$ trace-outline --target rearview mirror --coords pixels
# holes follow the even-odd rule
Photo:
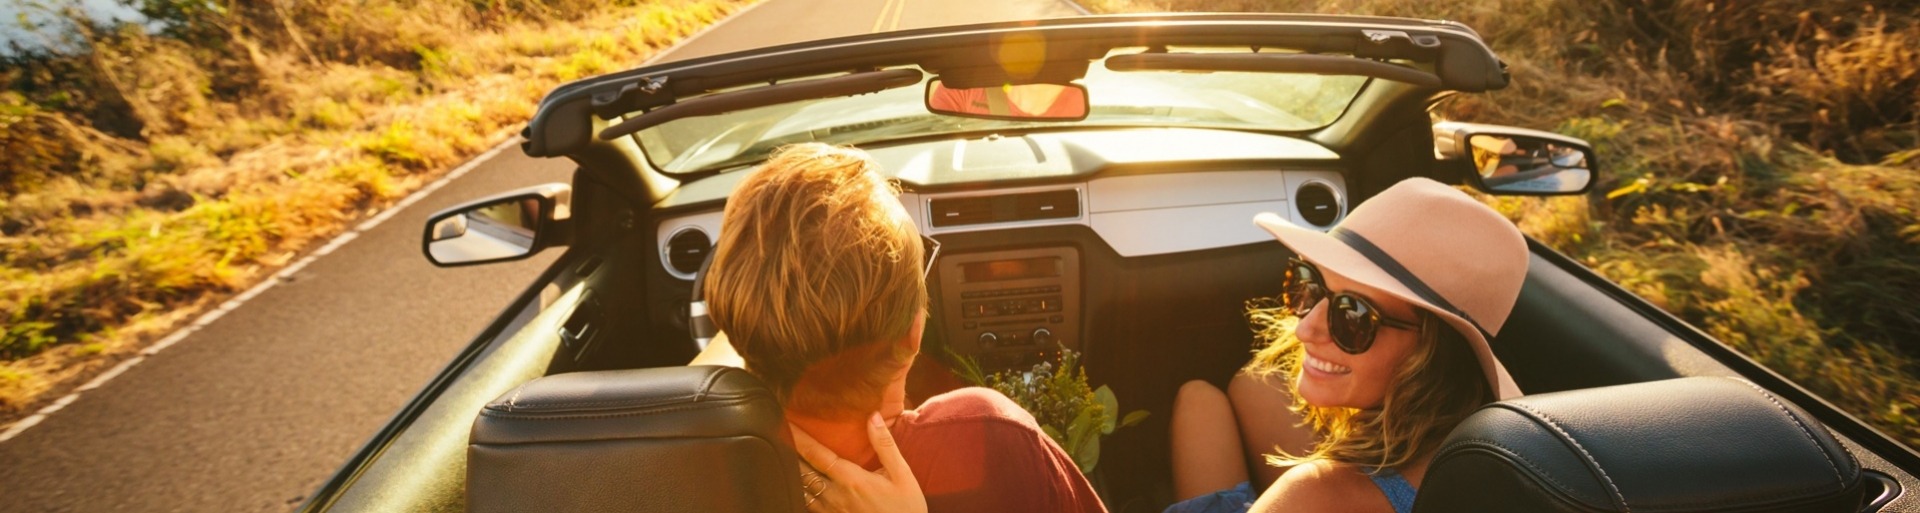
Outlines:
[[[1051,84],[1039,83],[973,88],[949,88],[939,79],[927,82],[926,105],[930,112],[947,115],[988,119],[1042,121],[1077,121],[1085,119],[1089,111],[1089,100],[1085,87],[1077,84]]]
[[[569,226],[571,189],[567,184],[551,183],[522,189],[470,202],[441,211],[429,217],[423,239],[423,248],[428,260],[438,266],[447,267],[516,260],[529,257],[547,247],[564,245]]]
[[[1580,139],[1540,131],[1498,126],[1445,122],[1434,125],[1436,153],[1441,160],[1462,163],[1468,183],[1487,193],[1507,195],[1567,195],[1585,193],[1594,182],[1595,159],[1590,144]]]

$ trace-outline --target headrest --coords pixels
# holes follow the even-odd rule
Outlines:
[[[1823,426],[1789,403],[1744,380],[1698,377],[1528,396],[1484,406],[1455,429],[1437,451],[1416,496],[1415,512],[1491,511],[1496,512],[1556,512],[1625,511],[1671,513],[1717,511],[1766,512],[1854,511],[1861,505],[1862,477],[1859,465]]]
[[[642,511],[759,512],[804,511],[796,455],[788,442],[783,412],[772,395],[757,379],[741,369],[699,366],[560,374],[531,381],[489,403],[474,421],[468,449],[467,509],[473,512],[566,511]]]

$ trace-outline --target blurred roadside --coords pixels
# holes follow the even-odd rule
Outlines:
[[[21,416],[61,387],[70,387],[291,261],[313,241],[329,237],[512,136],[543,94],[562,82],[634,66],[661,49],[753,2],[749,0],[670,0],[654,2],[383,0],[344,3],[304,0],[221,3],[187,0],[52,2],[21,0],[14,18],[29,26],[7,37],[37,39],[0,54],[0,173],[0,422]],[[107,13],[94,3],[134,11]]]
[[[1096,12],[1175,11],[1325,12],[1456,20],[1473,27],[1510,66],[1514,85],[1486,95],[1458,95],[1433,113],[1439,118],[1551,130],[1592,141],[1602,155],[1601,182],[1592,198],[1485,198],[1529,233],[1915,448],[1920,446],[1920,328],[1920,179],[1920,3],[1859,0],[1805,2],[1786,0],[1457,1],[1397,0],[1080,0]]]

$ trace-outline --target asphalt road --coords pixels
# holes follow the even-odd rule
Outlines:
[[[56,412],[0,446],[0,511],[286,511],[300,504],[519,293],[560,251],[553,250],[523,262],[453,269],[435,269],[422,258],[418,239],[427,215],[463,201],[523,186],[570,179],[571,161],[533,159],[509,148],[245,303]],[[1060,0],[768,0],[723,21],[661,57],[674,60],[827,37],[944,25],[1077,15],[1077,8]]]

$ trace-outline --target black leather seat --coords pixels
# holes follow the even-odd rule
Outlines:
[[[577,511],[804,512],[795,454],[788,441],[783,413],[769,391],[752,375],[735,368],[700,366],[561,374],[533,380],[488,404],[474,422],[468,449],[467,507],[474,512]]]
[[[1743,380],[1723,378],[1684,378],[1530,396],[1485,406],[1453,431],[1437,452],[1418,493],[1415,512],[1575,512],[1620,511],[1667,513],[1719,511],[1760,512],[1854,512],[1862,505],[1862,472],[1856,460],[1817,422],[1792,405]]]

